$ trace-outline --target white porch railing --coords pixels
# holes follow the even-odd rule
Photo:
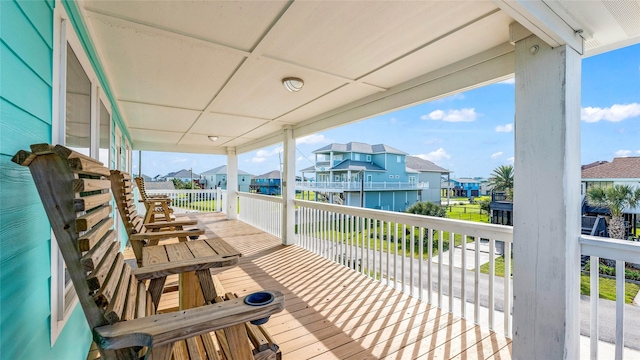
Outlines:
[[[283,201],[281,197],[263,195],[240,192],[238,193],[239,201],[239,219],[244,222],[275,236],[281,237],[282,233],[282,223]]]
[[[354,182],[346,182],[296,182],[296,190],[316,191],[331,190],[359,191],[362,187],[362,183],[358,181]],[[391,181],[387,182],[364,182],[364,190],[396,190],[429,189],[429,183],[427,182],[416,183],[402,182],[396,182]]]
[[[356,270],[367,276],[406,292],[415,297],[444,308],[446,298],[448,310],[480,324],[486,324],[490,329],[500,331],[511,337],[512,284],[510,276],[495,277],[496,241],[504,241],[504,254],[511,254],[513,235],[512,227],[463,221],[313,202],[296,200],[298,211],[298,244],[315,253]],[[481,238],[488,243],[489,275],[480,274],[480,254]],[[504,256],[504,269],[511,269],[511,256]],[[502,327],[495,320],[496,314],[502,314]],[[501,287],[502,300],[496,296],[496,287]],[[457,242],[459,247],[450,245]]]
[[[147,194],[152,195],[166,195],[172,200],[171,205],[175,213],[194,212],[215,212],[224,211],[226,208],[226,191],[218,189],[213,190],[205,189],[198,189],[188,190],[147,190]]]
[[[590,256],[590,349],[591,359],[598,359],[598,349],[599,329],[598,322],[599,274],[598,267],[600,257],[616,261],[616,286],[615,359],[619,360],[623,359],[624,341],[624,320],[625,298],[625,262],[640,263],[640,243],[628,241],[584,235],[580,236],[581,254]]]

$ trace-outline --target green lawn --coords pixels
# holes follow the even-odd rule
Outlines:
[[[446,206],[447,210],[447,218],[459,220],[464,220],[478,222],[489,223],[489,215],[485,212],[481,212],[479,204],[467,204],[459,205],[455,204],[457,205]]]
[[[601,278],[599,280],[599,297],[608,300],[616,300],[616,279]],[[640,290],[640,286],[633,283],[625,282],[625,303],[630,304],[632,303],[635,296]],[[588,275],[581,275],[581,295],[590,295],[590,279]],[[504,257],[501,256],[495,259],[495,272],[496,276],[504,277]],[[480,267],[480,272],[487,274],[489,273],[489,262]],[[513,261],[511,264],[513,270]]]

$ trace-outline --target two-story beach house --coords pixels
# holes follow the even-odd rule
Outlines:
[[[240,293],[267,286],[287,292],[287,303],[279,319],[268,324],[286,359],[326,358],[459,357],[514,359],[579,359],[581,348],[581,320],[590,323],[592,359],[598,358],[598,320],[608,308],[597,306],[597,269],[592,275],[591,311],[580,312],[580,254],[617,260],[621,266],[640,257],[640,243],[580,235],[580,101],[583,58],[640,43],[638,1],[532,1],[514,0],[373,2],[341,1],[172,1],[6,0],[0,2],[0,316],[0,358],[86,360],[94,335],[85,318],[86,304],[79,304],[29,169],[10,161],[16,152],[38,143],[62,144],[115,168],[131,172],[131,150],[224,155],[228,166],[226,198],[218,222],[204,224],[214,231],[242,226],[250,229],[234,238],[244,255],[222,281]],[[300,200],[295,198],[296,139],[515,77],[514,104],[515,179],[513,227],[459,221]],[[442,280],[406,278],[404,263],[414,264],[414,255],[405,258],[404,251],[371,251],[375,265],[360,267],[361,274],[327,255],[327,243],[345,245],[346,238],[317,241],[319,235],[335,235],[337,231],[318,231],[337,224],[325,220],[334,215],[355,230],[373,219],[389,230],[392,224],[419,234],[431,229],[455,235],[505,241],[506,252],[513,248],[513,279],[492,276],[461,279],[462,291],[444,291],[456,268],[420,256],[417,269],[439,269]],[[408,172],[405,153],[384,147],[379,151],[334,151],[324,152],[325,170],[313,168],[330,182],[371,177],[371,183],[420,181],[417,173]],[[282,143],[282,197],[237,192],[239,155]],[[624,296],[618,296],[615,332],[616,358],[623,359],[624,332],[636,328],[624,306]],[[331,162],[338,153],[352,155],[347,169]],[[116,218],[116,235],[126,242],[127,232]],[[397,258],[391,273],[379,260]],[[171,348],[160,342],[156,354],[170,355]],[[494,295],[494,285],[505,282],[503,296]],[[316,227],[296,227],[296,216]],[[499,302],[508,311],[492,311]],[[166,330],[170,323],[151,326]],[[488,307],[479,303],[486,293]]]
[[[425,160],[410,156],[405,152],[384,144],[371,145],[359,142],[350,142],[346,144],[333,143],[314,151],[316,165],[300,171],[304,174],[315,173],[316,182],[298,182],[296,190],[313,191],[321,194],[331,202],[339,202],[347,205],[395,211],[403,211],[416,202],[425,201],[440,202],[440,175],[449,171]]]
[[[227,187],[227,165],[223,165],[218,167],[208,170],[200,174],[202,178],[202,182],[207,190],[208,189],[220,188],[226,191]],[[242,170],[238,169],[238,191],[243,192],[250,192],[251,174]]]

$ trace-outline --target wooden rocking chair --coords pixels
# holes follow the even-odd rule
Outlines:
[[[148,359],[219,359],[223,356],[229,359],[276,359],[277,346],[268,346],[262,350],[249,342],[245,322],[264,318],[282,310],[284,306],[284,296],[279,291],[268,291],[274,298],[270,304],[259,306],[246,305],[243,298],[220,302],[216,287],[210,273],[210,268],[236,264],[238,257],[217,255],[133,269],[124,261],[114,230],[111,216],[109,170],[95,160],[61,146],[52,147],[47,144],[32,145],[32,152],[19,151],[12,160],[21,165],[29,167],[61,251],[84,313],[102,357],[106,359],[139,359],[142,354]],[[155,315],[162,290],[162,285],[167,275],[178,274],[186,271],[196,271],[205,301],[209,305],[177,312]],[[222,350],[231,351],[222,355]]]
[[[146,246],[155,246],[162,240],[173,238],[177,238],[181,241],[187,241],[189,236],[196,237],[205,233],[199,229],[184,230],[185,226],[197,225],[197,220],[166,221],[149,223],[144,221],[142,217],[137,213],[133,195],[133,189],[131,176],[128,173],[117,170],[111,170],[110,173],[111,188],[115,202],[120,214],[129,238],[130,242],[139,265],[142,265],[142,249]]]
[[[146,191],[145,182],[142,177],[135,177],[135,181],[140,193],[141,199],[138,201],[145,205],[146,210],[145,219],[145,223],[152,223],[156,221],[171,221],[175,220],[175,216],[173,214],[174,210],[170,207],[171,201],[167,195],[148,195]]]

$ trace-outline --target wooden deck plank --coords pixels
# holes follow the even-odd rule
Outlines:
[[[484,359],[511,360],[510,340],[408,296],[377,281],[367,278],[348,268],[323,258],[296,246],[284,247],[279,239],[236,220],[225,220],[223,214],[187,214],[188,218],[199,220],[199,228],[204,229],[206,238],[220,238],[242,253],[238,266],[213,269],[212,274],[217,276],[227,290],[242,296],[263,289],[281,290],[286,298],[285,311],[273,315],[265,327],[281,347],[283,359],[411,359],[415,358],[444,359]],[[178,306],[178,292],[169,292],[162,295],[159,307],[160,311],[176,311]],[[177,284],[177,276],[167,278],[167,284]],[[126,258],[133,258],[133,253],[128,249]]]

